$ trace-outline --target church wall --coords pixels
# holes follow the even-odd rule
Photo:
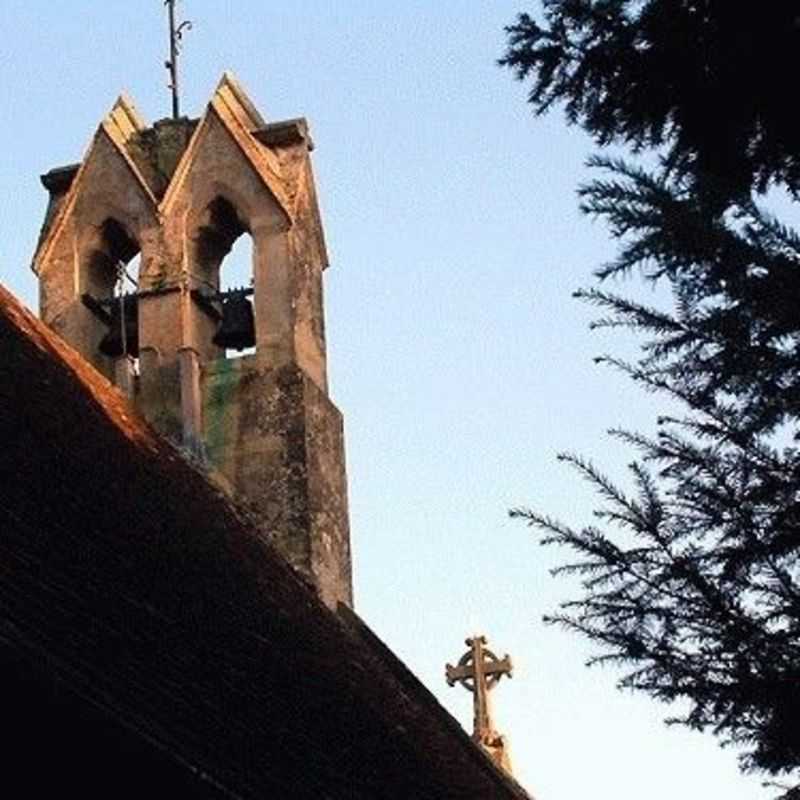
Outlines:
[[[275,368],[263,364],[256,355],[235,359],[220,359],[202,367],[203,435],[208,461],[231,484],[237,500],[251,511],[266,537],[274,539],[291,565],[312,579],[324,601],[333,607],[338,602],[352,603],[347,495],[341,415],[331,401],[296,364]]]

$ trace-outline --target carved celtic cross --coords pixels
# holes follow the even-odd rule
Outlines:
[[[466,639],[466,644],[470,649],[461,658],[456,666],[446,664],[446,677],[448,685],[452,686],[459,683],[473,694],[474,718],[473,739],[482,743],[497,737],[492,724],[488,692],[495,687],[502,676],[507,675],[511,677],[513,668],[510,657],[506,654],[503,659],[498,659],[493,652],[486,647],[487,641],[483,635]]]

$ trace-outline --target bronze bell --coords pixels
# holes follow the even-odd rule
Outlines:
[[[222,306],[222,321],[213,339],[213,343],[221,348],[232,349],[239,351],[255,345],[255,329],[254,314],[252,304],[244,294],[235,293],[224,299]]]
[[[123,305],[118,298],[114,298],[110,311],[109,329],[101,341],[98,349],[105,355],[115,358],[126,354],[137,358],[139,354],[138,327],[138,304],[136,296],[124,296],[124,327],[125,335],[123,341],[122,323]]]

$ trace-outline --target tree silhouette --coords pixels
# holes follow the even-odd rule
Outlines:
[[[649,170],[628,161],[596,157],[589,162],[600,176],[579,189],[583,211],[604,220],[620,245],[615,260],[597,269],[597,284],[577,294],[601,310],[596,327],[627,327],[641,338],[640,356],[630,363],[608,355],[597,359],[621,370],[646,389],[664,394],[681,413],[660,418],[653,438],[620,429],[611,433],[635,449],[633,494],[625,493],[589,461],[572,453],[561,456],[596,488],[602,501],[592,524],[574,528],[533,509],[511,511],[544,532],[544,541],[571,548],[575,558],[556,572],[579,574],[583,592],[548,620],[584,634],[601,647],[593,662],[614,662],[625,667],[621,685],[641,690],[663,701],[688,701],[688,712],[676,720],[743,746],[742,767],[796,780],[800,764],[800,458],[800,236],[762,208],[759,194],[778,186],[794,199],[800,184],[800,120],[787,101],[785,81],[800,62],[800,13],[791,2],[771,2],[758,9],[724,0],[545,0],[541,23],[524,13],[508,29],[508,49],[500,63],[531,84],[529,100],[538,114],[562,104],[568,121],[587,130],[601,146],[614,143],[657,156],[657,168]],[[634,272],[671,288],[671,310],[654,309],[607,289],[604,280]],[[784,797],[799,798],[800,788],[789,785]]]

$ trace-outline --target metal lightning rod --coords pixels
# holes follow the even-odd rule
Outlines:
[[[165,66],[169,72],[170,80],[168,87],[171,91],[172,97],[172,113],[173,119],[180,119],[179,83],[178,59],[180,54],[181,44],[184,32],[191,29],[192,25],[191,21],[185,20],[177,24],[175,8],[177,0],[164,0],[168,10],[170,42],[170,53],[169,60],[165,61]]]

